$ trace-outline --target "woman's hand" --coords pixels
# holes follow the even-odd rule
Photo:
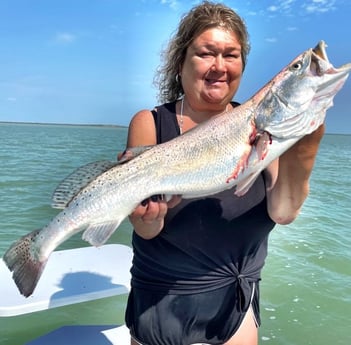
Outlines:
[[[267,196],[268,210],[269,214],[273,221],[280,224],[287,224],[292,222],[297,216],[309,192],[309,179],[313,168],[319,145],[325,131],[325,127],[323,123],[317,130],[301,139],[287,151],[277,160],[273,162],[267,170],[268,174]]]
[[[134,228],[134,229],[139,236],[145,239],[150,239],[158,235],[162,229],[164,224],[164,218],[169,208],[175,207],[181,200],[181,196],[172,196],[170,200],[166,201],[165,197],[162,195],[155,195],[145,200],[129,215],[129,219]],[[127,149],[123,152],[117,154],[117,159],[119,160],[123,159],[128,160],[133,158],[133,153]]]
[[[174,196],[167,202],[164,197],[159,195],[155,195],[144,201],[137,207],[129,217],[129,219],[134,228],[134,229],[139,236],[145,239],[149,239],[153,238],[158,235],[163,228],[164,224],[164,218],[167,213],[168,209],[173,207],[177,205],[181,200],[181,196]]]

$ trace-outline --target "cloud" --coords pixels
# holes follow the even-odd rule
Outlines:
[[[311,0],[302,5],[302,7],[306,12],[310,14],[315,13],[324,13],[335,10],[336,8],[335,3],[337,2],[334,0]]]
[[[271,13],[287,13],[291,12],[294,4],[296,0],[284,0],[282,1],[278,1],[276,5],[272,5],[267,8],[267,11]]]
[[[177,0],[161,0],[161,4],[164,5],[168,5],[171,9],[176,10],[178,8],[179,4]]]
[[[55,37],[55,41],[59,43],[71,43],[75,41],[76,40],[76,36],[73,34],[67,32],[63,32],[61,33],[57,33]]]
[[[336,9],[336,0],[309,0],[302,2],[295,0],[278,0],[272,5],[266,8],[266,11],[271,14],[287,14],[291,15],[298,12],[297,11],[301,10],[306,14],[312,14],[325,13]]]
[[[247,15],[252,16],[257,16],[258,14],[258,12],[254,11],[248,11]],[[239,12],[238,10],[237,12]]]
[[[281,1],[280,4],[281,7],[286,10],[290,10],[296,1],[297,0],[283,0],[285,1]]]
[[[275,12],[279,10],[279,7],[272,5],[273,6],[270,6],[266,9],[270,12]]]
[[[276,43],[278,41],[277,38],[273,37],[272,37],[265,38],[265,41],[269,43]]]

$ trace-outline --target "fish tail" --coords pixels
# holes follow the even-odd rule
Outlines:
[[[35,230],[16,241],[6,252],[3,257],[4,262],[13,274],[12,276],[21,294],[27,297],[32,294],[42,273],[47,261],[47,257],[45,260],[40,260],[33,254],[33,244],[40,231],[41,230]]]

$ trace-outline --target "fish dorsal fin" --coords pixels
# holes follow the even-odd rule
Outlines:
[[[57,187],[53,194],[52,199],[52,207],[55,208],[61,209],[65,208],[74,197],[85,187],[98,176],[120,163],[116,162],[108,161],[104,161],[98,161],[86,164],[77,169],[60,183]]]
[[[116,220],[105,223],[97,224],[91,224],[84,232],[82,236],[82,239],[88,242],[92,245],[97,247],[103,245],[110,237],[113,233],[118,227],[122,221],[123,219],[119,220]]]

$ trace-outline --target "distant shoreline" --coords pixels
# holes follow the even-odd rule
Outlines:
[[[103,124],[87,124],[81,123],[83,124],[76,123],[78,124],[66,123],[54,123],[36,122],[6,121],[0,121],[0,125],[3,124],[33,125],[44,126],[52,126],[50,125],[57,126],[66,126],[79,127],[77,126],[86,127],[97,127],[116,128],[128,128],[128,126],[123,125]],[[325,135],[337,135],[350,136],[351,134],[351,133],[338,133],[326,132]]]
[[[98,127],[127,128],[127,126],[120,125],[106,124],[88,124],[84,123],[80,124],[79,123],[75,124],[69,123],[55,123],[37,122],[33,122],[15,121],[0,121],[0,124],[9,124],[28,125],[39,125],[46,126],[50,125],[61,126],[75,126],[94,127]]]

